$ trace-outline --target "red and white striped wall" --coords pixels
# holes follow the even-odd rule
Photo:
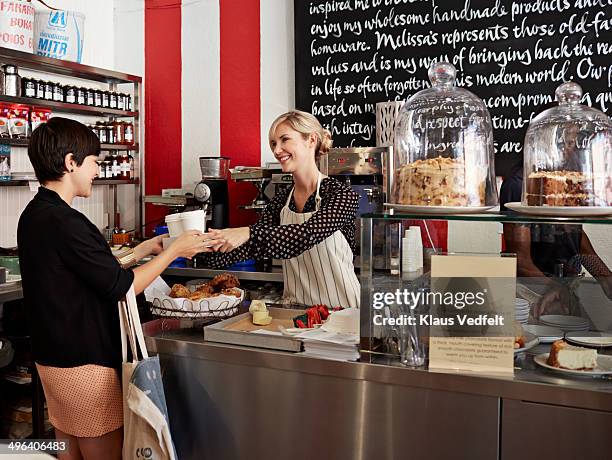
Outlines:
[[[280,0],[146,0],[144,13],[145,101],[146,195],[160,194],[161,189],[192,185],[200,179],[198,156],[229,156],[232,165],[258,166],[273,158],[268,148],[267,131],[273,118],[294,107],[293,66],[293,18],[292,1]],[[255,190],[248,184],[230,184],[230,200],[233,207],[250,202]],[[254,214],[232,212],[231,225],[242,225],[253,221]],[[164,209],[147,208],[147,221],[163,214]]]

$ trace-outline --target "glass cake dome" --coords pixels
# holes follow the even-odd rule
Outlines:
[[[418,92],[405,102],[396,121],[394,144],[394,177],[392,203],[401,205],[471,207],[494,206],[498,204],[497,190],[495,186],[493,134],[490,115],[482,100],[467,90],[456,87],[456,68],[449,63],[442,62],[431,65],[428,74],[432,87]]]
[[[580,104],[582,88],[576,82],[567,82],[560,85],[555,92],[559,105],[542,112],[532,120],[526,134],[524,146],[524,172],[522,204],[532,206],[590,206],[603,207],[612,206],[612,124],[607,115],[600,111]]]

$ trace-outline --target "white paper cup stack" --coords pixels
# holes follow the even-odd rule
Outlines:
[[[180,213],[176,214],[171,214],[166,216],[165,221],[168,227],[168,230],[170,237],[174,238],[179,236],[182,233],[183,229],[181,221]]]
[[[403,249],[402,254],[402,272],[413,272],[423,268],[423,248],[421,236],[421,230],[419,226],[410,226],[410,229],[406,230],[404,238],[402,240]]]
[[[169,236],[172,238],[178,237],[183,232],[189,230],[197,230],[203,233],[206,231],[205,210],[196,210],[181,213],[166,215],[165,221],[168,227]]]
[[[528,301],[524,299],[520,298],[515,298],[515,320],[522,324],[527,324],[528,322],[530,311],[530,305]]]

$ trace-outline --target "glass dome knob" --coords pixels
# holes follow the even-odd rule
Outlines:
[[[567,82],[562,84],[556,89],[555,94],[558,101],[562,104],[577,104],[581,101],[583,92],[580,85],[574,82]]]
[[[455,84],[456,76],[456,71],[455,67],[451,64],[447,62],[439,62],[431,65],[431,66],[428,72],[428,76],[433,86],[438,86],[442,85],[447,86],[452,86]]]

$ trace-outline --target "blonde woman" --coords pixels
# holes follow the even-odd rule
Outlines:
[[[294,186],[276,195],[265,209],[257,223],[248,227],[211,230],[211,238],[223,241],[216,248],[218,253],[204,255],[205,263],[211,267],[223,267],[242,260],[268,258],[282,259],[284,282],[284,300],[307,305],[324,304],[328,306],[359,307],[360,286],[353,267],[353,256],[355,248],[355,219],[358,206],[358,195],[348,186],[332,178],[323,176],[317,166],[317,160],[332,147],[331,133],[322,127],[318,120],[311,114],[300,111],[292,111],[281,115],[272,123],[269,132],[269,144],[284,173],[292,173]]]

